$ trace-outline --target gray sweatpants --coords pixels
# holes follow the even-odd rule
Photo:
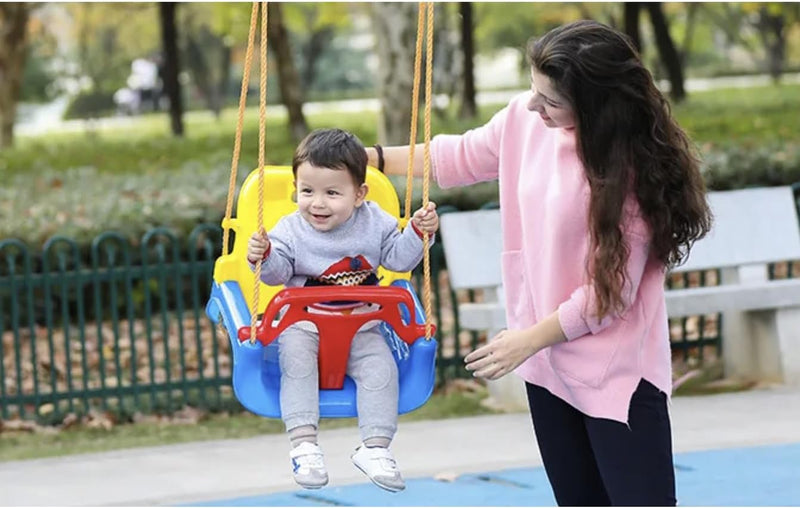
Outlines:
[[[358,332],[353,338],[346,372],[355,382],[357,389],[357,403],[358,423],[362,441],[375,437],[392,439],[397,429],[399,384],[397,367],[391,351],[380,331],[379,325]],[[319,336],[316,331],[310,331],[294,325],[285,330],[279,338],[279,359],[282,376],[281,380],[280,401],[282,418],[288,431],[300,426],[311,425],[318,427],[319,415],[319,379],[318,366]]]

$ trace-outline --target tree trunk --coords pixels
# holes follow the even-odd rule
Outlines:
[[[375,33],[378,58],[378,82],[381,111],[379,116],[378,139],[382,144],[409,144],[409,132],[411,117],[411,105],[413,82],[416,24],[418,9],[417,3],[388,3],[378,2],[373,4],[373,28]]]
[[[186,37],[186,56],[188,61],[187,65],[198,88],[204,99],[209,110],[212,111],[216,118],[220,117],[221,108],[219,103],[218,90],[214,83],[207,55],[211,52],[212,47],[205,45],[205,48],[198,42],[193,34],[187,32]],[[204,38],[207,42],[209,38]]]
[[[13,145],[17,103],[20,96],[22,78],[26,56],[26,41],[27,23],[31,6],[26,3],[0,3],[0,149],[9,147]]]
[[[667,21],[662,10],[662,4],[658,2],[654,2],[645,4],[649,12],[654,31],[656,45],[658,49],[662,62],[666,69],[671,86],[670,95],[674,101],[679,102],[686,98],[686,94],[684,84],[684,78],[680,58],[670,35]]]
[[[756,25],[764,46],[767,57],[767,69],[774,83],[778,83],[782,75],[785,57],[786,43],[786,37],[784,29],[785,23],[783,14],[772,15],[767,7],[760,7],[758,21]]]
[[[474,74],[474,36],[473,7],[471,2],[459,2],[459,9],[461,21],[461,39],[463,58],[463,84],[462,95],[459,114],[459,118],[474,118],[477,112],[475,79]]]
[[[639,53],[642,53],[642,48],[640,30],[640,17],[639,15],[642,4],[637,2],[626,2],[624,5],[624,31],[632,40],[634,45]]]
[[[687,17],[685,33],[681,51],[680,53],[681,65],[685,67],[688,61],[691,50],[696,24],[698,9],[700,5],[697,2],[687,3]]]
[[[276,57],[277,62],[279,87],[283,104],[287,108],[289,121],[289,128],[292,139],[296,143],[303,139],[310,131],[302,110],[303,104],[303,91],[300,81],[298,72],[294,63],[288,33],[283,20],[282,7],[280,3],[270,2],[268,6],[268,42]]]
[[[326,48],[331,42],[334,36],[334,31],[330,27],[314,30],[311,23],[309,22],[307,28],[310,34],[303,52],[305,59],[303,70],[303,84],[306,90],[310,89],[314,84],[317,74],[317,65]]]
[[[164,54],[163,73],[164,88],[169,101],[169,113],[171,121],[171,127],[173,135],[178,137],[183,136],[184,130],[182,115],[183,115],[183,106],[181,94],[181,86],[179,82],[179,62],[177,44],[177,30],[175,20],[175,15],[177,4],[173,2],[159,2],[163,50]]]
[[[224,108],[230,92],[231,66],[233,48],[223,40],[222,46],[220,49],[221,53],[219,79],[217,87],[218,89],[217,93],[220,98],[220,104]]]

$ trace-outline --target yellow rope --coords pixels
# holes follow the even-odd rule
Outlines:
[[[418,26],[417,30],[415,58],[412,93],[411,119],[409,141],[409,153],[407,169],[407,173],[404,217],[407,222],[411,216],[411,212],[413,189],[413,170],[416,140],[417,136],[418,114],[419,91],[421,67],[422,43],[423,38],[422,29],[424,22],[424,2],[420,2],[418,8]]]
[[[268,41],[267,37],[268,15],[267,2],[261,2],[261,27],[260,52],[260,82],[259,105],[259,136],[258,165],[259,169],[258,178],[258,194],[257,223],[260,232],[264,232],[263,222],[264,208],[264,176],[266,133],[266,103],[267,81],[267,63]],[[250,340],[253,344],[256,339],[257,312],[259,308],[260,286],[262,267],[262,262],[260,258],[256,263],[254,274],[254,289],[251,316],[251,330]]]
[[[250,27],[246,52],[244,68],[244,72],[242,80],[237,121],[228,192],[225,216],[225,224],[229,221],[231,217],[241,145],[241,139],[243,127],[243,121],[248,89],[256,23],[257,19],[258,5],[255,1],[252,6]],[[224,226],[223,232],[222,255],[229,255],[229,228]]]
[[[433,2],[427,2],[426,77],[424,122],[424,164],[422,198],[423,207],[427,207],[429,200],[430,174],[431,111],[432,98],[433,58],[433,24],[434,6]],[[424,254],[423,263],[424,285],[424,303],[426,318],[426,327],[425,336],[426,340],[430,340],[432,334],[431,325],[432,304],[430,259],[429,246],[429,234],[424,233]]]
[[[413,185],[413,172],[415,147],[417,132],[419,101],[419,87],[421,79],[422,33],[427,19],[426,46],[426,70],[424,124],[424,155],[422,208],[427,207],[429,200],[430,178],[430,157],[431,117],[433,64],[433,24],[434,6],[432,2],[419,2],[419,8],[414,75],[412,94],[412,115],[409,139],[409,151],[407,173],[405,211],[405,219],[409,221],[411,214],[411,201]],[[429,246],[430,238],[428,233],[424,233],[423,238],[424,249],[423,266],[423,299],[426,318],[425,329],[425,339],[430,341],[432,334],[431,320],[432,310],[431,275]]]

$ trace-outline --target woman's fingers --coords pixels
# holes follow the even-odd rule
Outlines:
[[[493,379],[504,371],[504,364],[499,355],[495,354],[491,345],[487,344],[470,353],[465,357],[466,369],[473,372],[473,376],[489,379]]]

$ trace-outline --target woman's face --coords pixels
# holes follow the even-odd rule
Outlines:
[[[547,127],[554,128],[574,129],[575,125],[574,113],[568,101],[556,91],[550,78],[532,68],[531,73],[531,87],[532,95],[528,103],[528,110],[538,113]]]

